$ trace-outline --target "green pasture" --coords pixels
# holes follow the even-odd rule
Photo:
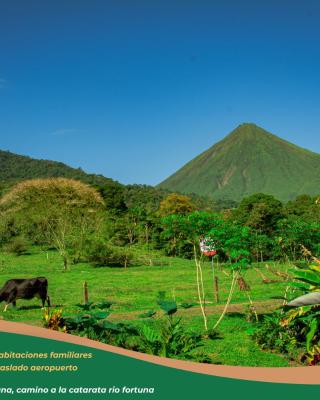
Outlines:
[[[73,313],[76,309],[75,304],[83,302],[83,284],[87,281],[90,301],[110,300],[114,302],[110,318],[119,321],[137,321],[140,314],[151,309],[158,310],[156,298],[159,291],[165,291],[168,297],[173,299],[179,304],[188,302],[195,305],[190,309],[181,309],[178,313],[188,328],[199,331],[204,327],[198,303],[195,266],[193,261],[166,257],[156,254],[151,255],[149,266],[137,266],[128,268],[96,267],[83,263],[73,265],[68,272],[63,272],[61,260],[55,251],[47,253],[33,247],[30,254],[19,257],[0,252],[0,285],[10,278],[28,278],[38,276],[46,276],[49,282],[49,293],[53,307],[63,308],[65,314]],[[290,361],[281,355],[263,351],[251,340],[252,326],[248,309],[249,302],[246,293],[237,289],[227,315],[219,328],[219,336],[215,339],[205,341],[204,348],[216,363],[231,365],[256,366],[266,366],[270,367],[291,365]],[[281,300],[274,298],[284,295],[287,285],[284,275],[290,265],[269,263],[269,270],[264,263],[252,266],[246,272],[244,276],[251,289],[250,295],[258,313],[268,313],[281,305]],[[219,303],[216,304],[213,294],[211,263],[207,262],[203,265],[209,327],[213,326],[222,310],[231,282],[231,274],[227,267],[215,265],[216,274],[219,280]],[[1,307],[0,317],[8,320],[42,326],[42,312],[39,299],[28,300],[18,300],[16,309],[11,306],[3,313],[4,303]]]

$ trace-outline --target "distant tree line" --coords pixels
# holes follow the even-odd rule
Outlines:
[[[52,248],[56,249],[62,257],[64,268],[79,261],[88,261],[97,265],[118,265],[127,266],[134,262],[133,249],[140,246],[150,250],[155,249],[163,250],[168,256],[193,257],[194,236],[208,235],[215,241],[220,259],[227,261],[230,256],[231,246],[237,247],[237,241],[242,241],[252,261],[281,260],[296,260],[302,258],[301,244],[318,256],[320,252],[320,202],[317,197],[303,195],[285,204],[270,195],[260,193],[244,198],[239,205],[230,201],[217,201],[195,195],[183,195],[143,185],[122,185],[114,181],[106,181],[101,184],[89,185],[73,179],[61,178],[46,178],[29,180],[18,183],[0,197],[0,245],[5,249],[21,254],[30,245],[38,245],[45,249]]]

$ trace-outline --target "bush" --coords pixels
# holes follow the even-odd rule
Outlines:
[[[87,260],[91,263],[97,266],[107,266],[126,267],[133,264],[133,255],[129,248],[123,247],[115,246],[101,240],[96,241],[89,243],[87,251]]]
[[[10,218],[6,218],[5,216],[1,215],[0,220],[0,246],[4,246],[15,238],[20,234],[18,228],[17,230],[16,222],[14,217]]]
[[[256,342],[260,345],[262,349],[269,350],[274,350],[291,355],[295,352],[298,345],[298,339],[297,341],[298,331],[298,326],[284,327],[282,326],[281,322],[283,318],[283,314],[278,311],[270,315],[266,315],[258,326],[253,336]]]
[[[66,332],[66,327],[64,324],[64,320],[62,316],[62,309],[58,310],[51,311],[49,307],[44,310],[43,319],[43,326],[48,329],[62,331],[62,332]]]
[[[8,252],[12,254],[19,256],[27,253],[28,249],[28,242],[25,238],[21,237],[16,237],[8,243],[6,244],[5,249]]]
[[[157,319],[153,319],[154,313],[148,313],[149,320],[138,323],[117,323],[109,321],[110,309],[113,303],[108,301],[104,301],[100,303],[96,303],[76,304],[81,311],[73,315],[63,317],[61,309],[52,313],[49,310],[45,311],[43,318],[43,324],[46,328],[58,330],[62,330],[69,333],[95,340],[108,344],[140,352],[166,357],[185,359],[201,362],[212,362],[209,356],[199,349],[203,346],[201,334],[192,333],[187,331],[179,318],[173,317],[177,310],[177,305],[174,301],[166,300],[164,293],[160,293],[158,300],[158,304],[164,313],[162,317]]]

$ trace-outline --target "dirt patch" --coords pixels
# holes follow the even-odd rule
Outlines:
[[[267,301],[262,301],[253,303],[258,314],[269,313],[282,306],[282,300],[269,300]],[[140,311],[129,312],[123,313],[112,313],[108,319],[123,320],[131,320],[138,319],[140,314],[147,312],[142,310]],[[228,309],[227,314],[242,313],[247,312],[248,302],[241,303],[233,304],[229,305]],[[187,309],[179,309],[176,315],[179,316],[190,316],[201,315],[201,311],[199,306],[195,306]],[[207,315],[221,314],[224,308],[225,304],[213,305],[210,304],[206,306]]]

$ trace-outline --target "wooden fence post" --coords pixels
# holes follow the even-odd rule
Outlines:
[[[84,282],[83,286],[84,298],[84,304],[87,304],[89,302],[88,291],[88,286],[87,282]]]
[[[219,289],[218,278],[216,275],[214,279],[215,289],[215,298],[217,304],[219,301]]]

